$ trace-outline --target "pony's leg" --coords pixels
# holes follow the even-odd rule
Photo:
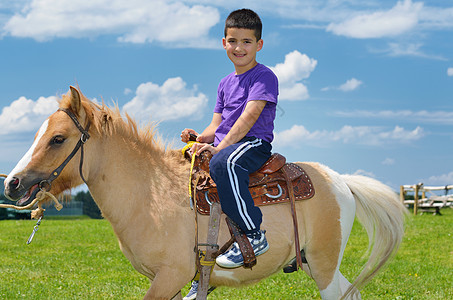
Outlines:
[[[317,220],[322,220],[322,222],[318,222],[317,226],[311,227],[313,231],[309,235],[313,237],[305,246],[305,250],[306,258],[308,263],[307,267],[303,266],[306,273],[315,280],[323,300],[337,300],[341,298],[344,292],[350,284],[339,271],[341,261],[354,218],[350,216],[347,218],[340,213],[340,220],[331,217],[327,218],[321,212],[317,216]],[[355,212],[355,207],[351,206],[350,211]],[[343,286],[346,287],[342,293]]]
[[[143,300],[160,299],[182,299],[180,290],[185,284],[187,280],[182,276],[178,276],[179,272],[173,267],[162,267],[156,275],[154,279],[152,280],[150,289],[147,292]]]
[[[179,292],[172,298],[170,299],[172,300],[182,300],[182,296],[181,292]],[[151,298],[152,299],[160,299],[164,300],[165,299],[165,300],[169,298]],[[145,295],[145,298],[143,299],[148,299]]]
[[[182,300],[182,295],[180,290],[174,297],[170,298],[171,296],[168,297],[164,296],[154,296],[153,293],[150,288],[147,293],[144,297],[143,299],[146,300],[157,299],[168,300],[166,299],[177,300]]]
[[[322,299],[342,299],[342,297],[351,285],[351,284],[343,275],[339,270],[337,270],[331,283],[324,289],[320,291]],[[351,293],[344,299],[353,300],[360,300],[361,296],[360,292],[354,288],[352,293]]]
[[[345,293],[352,284],[345,278],[341,272],[338,272],[340,276],[340,280],[339,278],[340,284],[340,290],[342,295],[346,294]],[[345,299],[361,299],[361,295],[359,290],[355,288],[354,288],[352,293]]]
[[[339,214],[335,216],[326,217],[324,213],[320,212],[316,215],[317,219],[322,221],[312,227],[311,239],[306,245],[305,253],[308,264],[307,274],[315,280],[323,300],[334,300],[341,299],[345,292],[351,285],[345,277],[340,273],[339,269],[347,242],[353,225],[355,210],[355,204],[351,194],[348,195],[340,189],[332,189],[337,199],[343,198],[337,202],[340,209]],[[330,208],[334,211],[338,211],[333,204]],[[329,207],[326,203],[324,207]],[[312,210],[312,217],[314,215]]]
[[[182,300],[182,297],[181,290],[176,296],[171,299],[173,300]]]

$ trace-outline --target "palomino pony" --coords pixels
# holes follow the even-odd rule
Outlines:
[[[196,231],[194,211],[190,208],[188,198],[188,181],[190,164],[184,160],[179,150],[168,149],[158,139],[153,128],[139,129],[134,121],[128,116],[123,120],[118,108],[112,109],[94,103],[87,99],[75,88],[71,87],[69,92],[59,101],[60,109],[49,117],[40,128],[30,149],[5,180],[5,194],[19,205],[25,205],[31,201],[30,196],[43,188],[55,195],[85,182],[103,215],[112,225],[122,251],[137,271],[151,279],[151,285],[144,299],[162,299],[181,298],[180,290],[193,278],[196,270],[196,257],[194,252]],[[304,269],[315,281],[323,299],[360,298],[358,289],[369,281],[395,252],[403,238],[404,215],[405,209],[392,189],[377,181],[363,176],[341,175],[318,163],[299,163],[311,178],[316,191],[314,198],[296,203],[300,242],[307,260]],[[266,235],[270,245],[269,251],[257,258],[257,264],[252,270],[243,268],[225,269],[215,265],[210,281],[210,286],[239,286],[256,282],[281,270],[294,256],[294,234],[290,207],[288,203],[262,207],[263,219],[262,228],[267,231]],[[369,259],[353,285],[342,275],[339,267],[356,214],[366,229],[372,246]],[[207,235],[208,217],[198,216],[199,241],[204,242]],[[226,224],[222,221],[219,236],[219,245],[225,243],[230,237]],[[62,171],[59,167],[71,153],[77,152]],[[83,151],[73,149],[81,139],[85,142]]]

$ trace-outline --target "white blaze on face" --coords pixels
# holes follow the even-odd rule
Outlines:
[[[10,173],[5,181],[5,183],[10,181],[13,176],[19,173],[25,169],[25,168],[30,162],[35,149],[41,138],[43,136],[47,129],[48,125],[48,118],[41,126],[37,136],[34,142],[31,147],[18,163],[15,167]]]

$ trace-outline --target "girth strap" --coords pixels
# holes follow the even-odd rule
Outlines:
[[[296,260],[297,264],[296,266],[296,270],[300,267],[302,270],[302,259],[301,257],[300,246],[298,228],[298,224],[296,212],[294,192],[293,184],[287,171],[286,167],[283,167],[282,170],[287,184],[289,195],[290,200],[292,217],[293,221],[294,232],[295,240],[295,244]]]

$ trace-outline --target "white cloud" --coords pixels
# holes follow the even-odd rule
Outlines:
[[[407,56],[405,55],[412,56],[420,56],[423,54],[419,51],[422,45],[421,43],[411,44],[404,44],[406,45],[395,43],[389,43],[388,45],[389,47],[387,51],[388,51],[391,56]]]
[[[423,44],[418,42],[416,43],[388,43],[387,47],[383,49],[370,48],[370,52],[375,53],[382,53],[393,57],[408,56],[437,60],[447,61],[448,59],[441,55],[430,54],[426,53],[422,50]]]
[[[352,175],[358,175],[374,178],[376,178],[375,174],[371,172],[360,169],[356,170]]]
[[[274,143],[276,145],[282,145],[282,146],[291,144],[292,143],[301,139],[307,140],[311,139],[310,138],[311,133],[302,125],[293,125],[291,128],[280,132],[275,132]]]
[[[424,110],[420,111],[403,110],[395,111],[388,110],[382,111],[376,111],[354,110],[351,111],[339,111],[335,112],[336,117],[337,116],[350,118],[348,117],[374,118],[385,119],[402,120],[420,123],[429,123],[438,124],[453,125],[453,111],[428,111]]]
[[[362,83],[362,81],[355,79],[357,78],[351,78],[353,79],[347,80],[347,82],[340,86],[339,89],[346,92],[348,91],[352,91],[357,89]]]
[[[395,1],[369,0],[364,1],[352,0],[307,0],[301,1],[262,0],[258,1],[248,1],[248,6],[252,8],[257,7],[259,13],[285,18],[290,24],[284,25],[286,28],[293,27],[308,28],[313,27],[317,28],[324,27],[324,23],[340,23],[361,16],[372,16],[377,13],[376,19],[384,20],[393,20],[400,15],[410,14],[419,4],[418,17],[419,25],[429,29],[451,29],[453,26],[453,8],[450,1],[425,1],[419,0],[419,2],[399,0],[399,2]],[[216,7],[221,7],[228,11],[244,6],[244,0],[216,0],[215,2],[211,0],[183,0],[187,3],[195,3],[209,5],[215,4]],[[292,20],[299,21],[304,21],[300,24],[296,23],[291,25]],[[393,8],[388,6],[397,3]],[[405,5],[407,8],[407,13],[405,13]]]
[[[386,165],[393,165],[395,164],[395,160],[391,158],[388,158],[384,159],[381,163],[381,164]]]
[[[197,87],[193,85],[192,89],[188,89],[185,82],[179,77],[168,79],[160,86],[151,82],[143,83],[138,86],[136,90],[136,94],[134,98],[123,106],[123,110],[136,118],[147,122],[151,119],[155,121],[164,121],[180,119],[186,117],[190,117],[198,119],[201,118],[203,109],[206,107],[208,100],[207,96],[200,92],[197,92]]]
[[[1,0],[0,5],[0,23],[13,12],[17,14],[10,19],[6,33],[15,36],[24,36],[44,40],[60,37],[91,37],[103,34],[121,35],[121,41],[140,41],[154,39],[161,31],[170,37],[182,28],[186,33],[193,23],[203,31],[212,27],[212,22],[219,23],[219,9],[228,11],[243,6],[244,1],[232,0],[209,1],[205,0],[180,0],[176,1],[166,0],[131,0],[127,1],[117,0],[97,0],[93,1],[75,0]],[[345,1],[315,0],[295,1],[263,0],[250,5],[259,5],[260,14],[280,17],[290,22],[284,27],[325,28],[336,34],[354,37],[377,37],[398,35],[407,32],[416,26],[423,29],[434,30],[452,29],[453,25],[453,7],[448,7],[448,3],[439,2],[436,6],[426,6],[436,4],[417,2],[408,0],[400,1],[391,9],[387,9],[388,1]],[[290,24],[294,20],[303,24]]]
[[[42,123],[47,117],[58,109],[57,97],[52,96],[47,98],[41,97],[35,101],[22,97],[14,101],[8,106],[3,107],[0,117],[0,128],[2,128],[0,134],[7,134],[19,132],[33,132],[37,130]]]
[[[326,30],[335,34],[355,38],[379,38],[397,36],[406,33],[417,25],[419,21],[419,14],[423,7],[423,3],[419,2],[414,3],[410,0],[404,0],[404,2],[399,1],[394,7],[387,11],[379,11],[371,13],[367,13],[358,15],[340,23],[330,23]]]
[[[422,11],[420,13],[420,21],[422,22],[421,26],[425,28],[433,30],[452,29],[453,27],[453,7],[434,7],[424,6]],[[447,3],[443,2],[447,5],[451,5],[451,3]]]
[[[453,66],[452,68],[448,68],[447,71],[447,75],[449,76],[453,76]]]
[[[301,125],[293,125],[290,129],[275,133],[274,144],[279,147],[295,145],[294,141],[299,141],[300,144],[308,144],[321,146],[333,143],[354,144],[361,144],[374,146],[378,146],[386,144],[401,144],[413,142],[418,140],[425,136],[422,128],[418,127],[411,131],[398,126],[390,130],[380,127],[358,126],[355,127],[347,125],[336,131],[318,130],[311,132]]]
[[[144,43],[157,41],[174,46],[186,46],[199,48],[208,47],[213,47],[219,43],[209,40],[207,36],[210,28],[219,22],[220,15],[217,9],[209,6],[196,5],[188,6],[180,2],[137,0],[124,1],[120,0],[98,0],[94,1],[76,0],[33,0],[30,4],[25,6],[21,13],[17,13],[7,21],[3,29],[5,35],[10,35],[16,37],[28,37],[40,41],[44,41],[56,38],[81,38],[85,37],[90,38],[102,35],[118,35],[118,42]]]
[[[446,174],[443,174],[434,176],[430,176],[428,179],[424,180],[423,181],[425,185],[447,185],[453,184],[453,171]]]
[[[343,84],[337,87],[325,87],[321,89],[321,91],[325,91],[332,90],[332,89],[339,90],[345,92],[347,92],[355,90],[359,88],[359,86],[363,84],[363,82],[355,78],[352,78],[348,80]]]
[[[317,64],[316,60],[308,57],[306,54],[301,54],[298,50],[288,53],[285,57],[285,61],[276,65],[275,67],[270,67],[276,74],[279,80],[279,87],[280,89],[279,100],[304,100],[309,98],[308,88],[300,81],[308,78],[315,68]]]

